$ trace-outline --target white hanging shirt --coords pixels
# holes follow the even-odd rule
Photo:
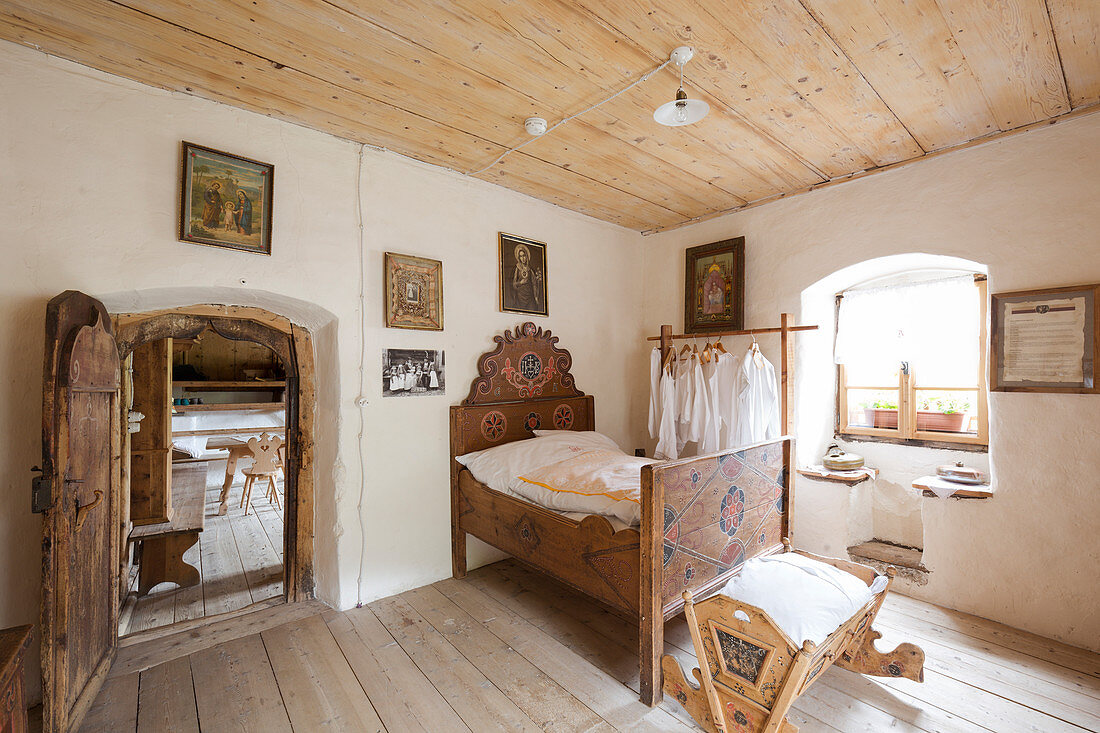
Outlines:
[[[690,364],[680,360],[678,356],[673,359],[673,373],[675,388],[675,406],[674,410],[677,438],[676,454],[681,454],[687,441],[688,424],[690,420],[691,398],[691,375]]]
[[[650,375],[651,388],[649,404],[648,425],[649,437],[653,439],[658,437],[661,414],[661,355],[659,347],[654,347],[651,352]]]
[[[737,445],[735,441],[737,406],[739,392],[737,388],[740,377],[739,360],[730,353],[720,353],[715,360],[716,401],[719,420],[719,444],[721,450],[728,450],[733,448]]]
[[[688,426],[687,439],[692,442],[701,442],[704,436],[705,425],[708,418],[708,407],[706,395],[706,386],[700,360],[693,354],[691,360],[691,402]]]
[[[775,438],[779,436],[779,400],[774,368],[770,362],[760,354],[761,367],[754,362],[754,352],[749,350],[741,364],[737,394],[737,413],[732,447],[739,447]]]
[[[701,454],[710,454],[720,450],[720,434],[722,419],[719,402],[719,352],[714,352],[710,362],[702,366],[703,380],[705,390],[706,410],[702,441],[700,445]]]
[[[670,369],[661,369],[659,385],[660,395],[660,416],[658,424],[658,441],[654,454],[655,458],[662,460],[675,460],[678,456],[676,406],[676,381]]]

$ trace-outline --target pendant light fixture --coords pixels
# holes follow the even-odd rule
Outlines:
[[[686,46],[682,46],[673,50],[670,56],[670,62],[678,66],[680,70],[680,85],[674,100],[664,103],[653,112],[654,120],[660,124],[668,126],[681,126],[691,124],[702,120],[709,111],[709,106],[705,101],[688,99],[683,87],[683,67],[693,56],[693,48]]]

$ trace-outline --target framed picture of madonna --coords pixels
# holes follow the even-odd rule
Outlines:
[[[546,243],[505,233],[499,233],[500,293],[500,311],[544,316],[548,316],[548,296]]]
[[[745,272],[744,261],[744,236],[686,249],[685,270],[685,333],[702,333],[743,329]]]
[[[274,166],[187,142],[182,142],[182,171],[179,237],[181,241],[220,247],[267,255],[271,255],[272,207]]]

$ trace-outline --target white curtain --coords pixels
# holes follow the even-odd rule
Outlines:
[[[901,362],[909,362],[919,384],[930,386],[957,387],[977,385],[979,350],[979,292],[971,274],[938,280],[849,291],[842,298],[838,315],[837,336],[834,355],[837,364],[860,365],[861,369],[885,372],[895,371]]]

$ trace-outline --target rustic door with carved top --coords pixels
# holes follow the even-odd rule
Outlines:
[[[75,731],[95,697],[109,669],[117,644],[118,614],[117,593],[120,429],[119,401],[120,361],[109,314],[100,302],[82,293],[68,290],[50,301],[47,307],[44,371],[42,476],[34,481],[34,510],[43,512],[42,669],[43,673],[44,731]]]

